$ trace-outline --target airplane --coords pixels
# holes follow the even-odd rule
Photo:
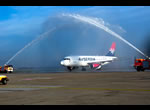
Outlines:
[[[99,70],[103,67],[101,66],[108,64],[114,60],[118,58],[114,56],[115,54],[116,43],[114,42],[113,42],[110,49],[109,48],[109,52],[105,55],[107,56],[68,56],[64,58],[63,59],[60,63],[62,65],[66,67],[67,67],[68,70],[71,71],[74,69],[79,68],[77,67],[82,67],[82,71],[83,71],[87,70],[83,67],[91,67],[89,68]]]

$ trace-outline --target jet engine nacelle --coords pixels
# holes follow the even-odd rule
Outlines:
[[[102,65],[101,67],[101,64],[96,63],[94,64],[90,64],[91,69],[97,69],[95,70],[101,69]]]

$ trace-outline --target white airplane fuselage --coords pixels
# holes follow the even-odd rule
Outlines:
[[[95,63],[100,62],[102,66],[103,65],[107,64],[111,62],[118,57],[110,56],[68,56],[64,58],[65,59],[61,61],[61,65],[66,66],[80,66],[84,67],[85,66],[89,66],[90,63]]]

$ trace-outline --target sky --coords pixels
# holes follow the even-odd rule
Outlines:
[[[0,45],[1,49],[0,62],[1,65],[7,61],[16,53],[26,45],[30,42],[35,39],[40,35],[51,28],[57,26],[61,27],[52,35],[55,36],[50,39],[51,44],[53,43],[53,45],[50,45],[51,51],[56,47],[56,43],[62,44],[62,48],[58,47],[60,52],[62,49],[62,53],[58,53],[63,55],[59,57],[64,57],[63,51],[67,48],[67,44],[58,40],[58,39],[65,40],[69,38],[71,42],[70,43],[70,48],[72,47],[75,54],[81,53],[75,49],[78,48],[86,54],[89,49],[88,45],[94,42],[98,42],[96,46],[98,46],[101,41],[99,35],[103,36],[107,36],[108,33],[102,32],[96,28],[74,20],[69,18],[62,17],[61,14],[77,14],[98,19],[101,21],[112,30],[120,35],[138,48],[146,54],[150,55],[149,46],[148,40],[150,39],[150,6],[0,6],[0,35],[1,41]],[[25,62],[20,60],[23,59],[23,51],[22,55],[18,55],[11,63],[17,65],[23,65],[23,63],[16,64],[15,62]],[[76,46],[79,43],[80,39],[86,39],[82,46]],[[26,54],[32,51],[37,51],[34,47],[30,47],[25,51],[29,50]],[[142,56],[135,51],[136,50],[128,49],[133,52],[135,56],[141,57]],[[104,40],[105,44],[106,42],[109,48],[111,41],[107,43],[107,40]],[[93,47],[90,45],[92,52],[98,51],[101,49],[92,50]],[[68,53],[72,54],[68,47]],[[64,35],[75,36],[73,37],[68,37]],[[58,59],[56,65],[60,64]],[[100,39],[93,41],[90,39]],[[124,49],[126,53],[130,51]],[[77,43],[74,43],[78,38]],[[28,55],[27,60],[31,55]],[[126,46],[127,49],[131,47]],[[67,31],[71,28],[70,32]],[[39,45],[42,45],[42,41]],[[47,45],[44,42],[43,45]],[[41,59],[39,55],[38,59]],[[64,37],[59,38],[63,35]],[[122,56],[127,56],[125,55],[122,54]],[[76,36],[81,36],[77,38]],[[46,46],[44,50],[46,51]],[[47,55],[52,55],[51,53]],[[34,54],[32,57],[36,55]],[[38,62],[42,62],[41,60]],[[42,60],[45,61],[46,59]],[[102,45],[99,46],[102,47]],[[47,57],[49,56],[44,56]]]

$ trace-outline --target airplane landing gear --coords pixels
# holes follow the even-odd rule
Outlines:
[[[86,68],[82,67],[82,71],[86,71]]]
[[[67,67],[67,68],[70,72],[74,69],[76,68],[74,67]]]

